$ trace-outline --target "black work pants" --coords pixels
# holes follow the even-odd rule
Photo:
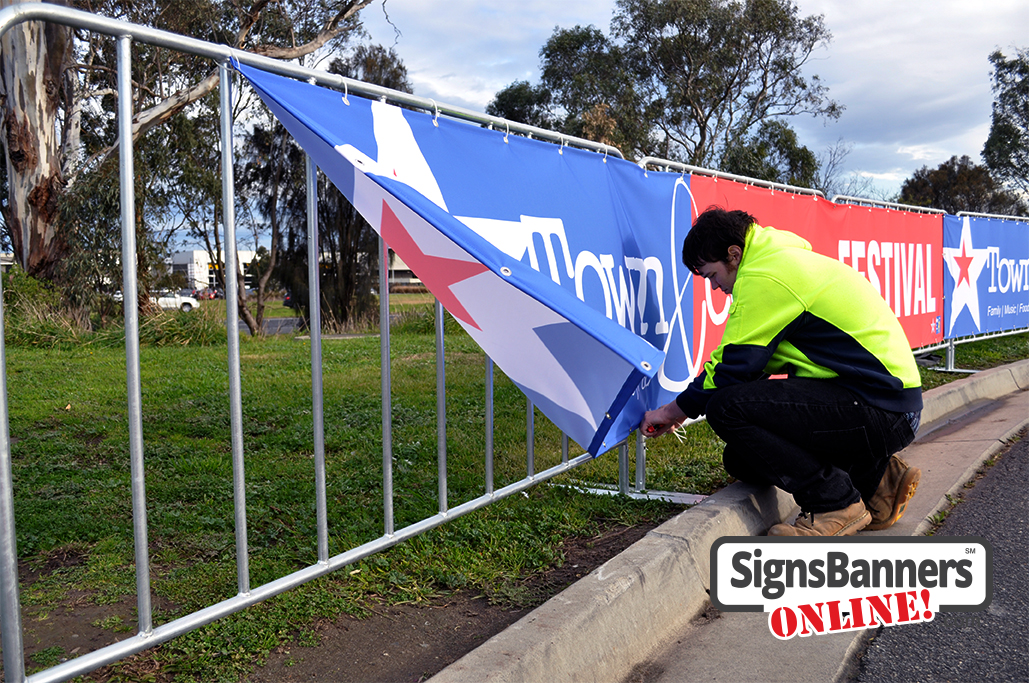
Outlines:
[[[865,405],[854,394],[830,381],[791,378],[757,381],[720,389],[710,399],[707,408],[707,418],[713,429],[726,443],[722,460],[727,472],[740,480],[760,485],[774,485],[792,494],[803,512],[821,513],[842,509],[874,494],[892,454],[902,449],[915,438],[906,415]]]

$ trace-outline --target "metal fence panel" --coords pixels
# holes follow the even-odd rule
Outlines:
[[[0,302],[0,617],[6,681],[39,683],[66,680],[140,652],[353,563],[456,518],[555,477],[593,459],[588,453],[569,459],[566,438],[560,465],[535,473],[533,442],[533,408],[528,403],[527,477],[499,489],[494,488],[493,451],[493,361],[486,359],[485,493],[452,507],[448,504],[446,442],[446,387],[442,305],[436,302],[439,513],[397,530],[393,512],[392,424],[387,246],[380,240],[380,313],[382,422],[383,536],[329,557],[324,430],[316,178],[317,168],[307,159],[307,193],[313,428],[317,530],[317,563],[257,587],[250,587],[245,492],[246,487],[237,301],[238,281],[232,274],[226,278],[230,422],[233,475],[233,501],[238,595],[159,626],[153,626],[148,551],[140,363],[138,302],[133,176],[131,46],[136,41],[215,59],[219,68],[222,195],[226,272],[237,274],[232,137],[232,81],[229,63],[234,59],[266,70],[460,118],[565,145],[571,144],[620,156],[618,149],[438,103],[387,89],[142,26],[134,25],[54,5],[25,3],[0,10],[0,34],[27,20],[49,21],[114,37],[117,43],[123,285],[126,335],[127,403],[139,631],[134,636],[29,676],[25,676],[19,593],[5,348],[3,344],[3,308]]]

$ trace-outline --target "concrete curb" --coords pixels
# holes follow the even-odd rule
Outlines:
[[[718,537],[758,535],[797,511],[792,496],[772,487],[760,488],[737,482],[658,527],[631,547],[433,677],[432,683],[511,683],[525,681],[620,681],[672,632],[688,624],[706,608],[709,584],[709,548]],[[974,405],[1029,388],[1029,359],[967,377],[925,393],[921,435],[941,426]]]
[[[925,393],[920,434],[937,426],[954,416],[964,413],[977,402],[990,401],[1014,392],[1029,389],[1029,359],[1008,365],[977,373],[936,388]]]
[[[792,497],[778,490],[735,483],[651,531],[647,536],[432,678],[433,683],[471,682],[494,683],[522,681],[609,681],[623,679],[639,656],[648,652],[671,630],[686,625],[705,609],[710,574],[708,549],[718,537],[757,535],[789,514],[796,507]]]

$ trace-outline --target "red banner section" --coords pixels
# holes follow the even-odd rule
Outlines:
[[[913,349],[943,342],[943,269],[942,265],[943,223],[942,214],[928,214],[883,208],[833,203],[820,197],[794,194],[695,174],[689,181],[697,214],[713,204],[729,210],[742,209],[753,215],[760,225],[791,231],[807,239],[815,251],[847,263],[867,278],[897,315]],[[717,345],[725,317],[717,315],[726,307],[723,300],[711,295],[703,278],[694,278],[694,310],[703,312],[695,317],[694,334],[704,331],[704,359]]]

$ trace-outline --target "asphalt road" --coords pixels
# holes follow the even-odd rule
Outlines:
[[[963,681],[1029,681],[1029,573],[1026,566],[1029,555],[1029,437],[1024,437],[1008,449],[953,509],[935,536],[975,536],[987,539],[993,546],[994,591],[992,601],[984,612],[941,612],[930,623],[879,629],[861,660],[855,683]]]

